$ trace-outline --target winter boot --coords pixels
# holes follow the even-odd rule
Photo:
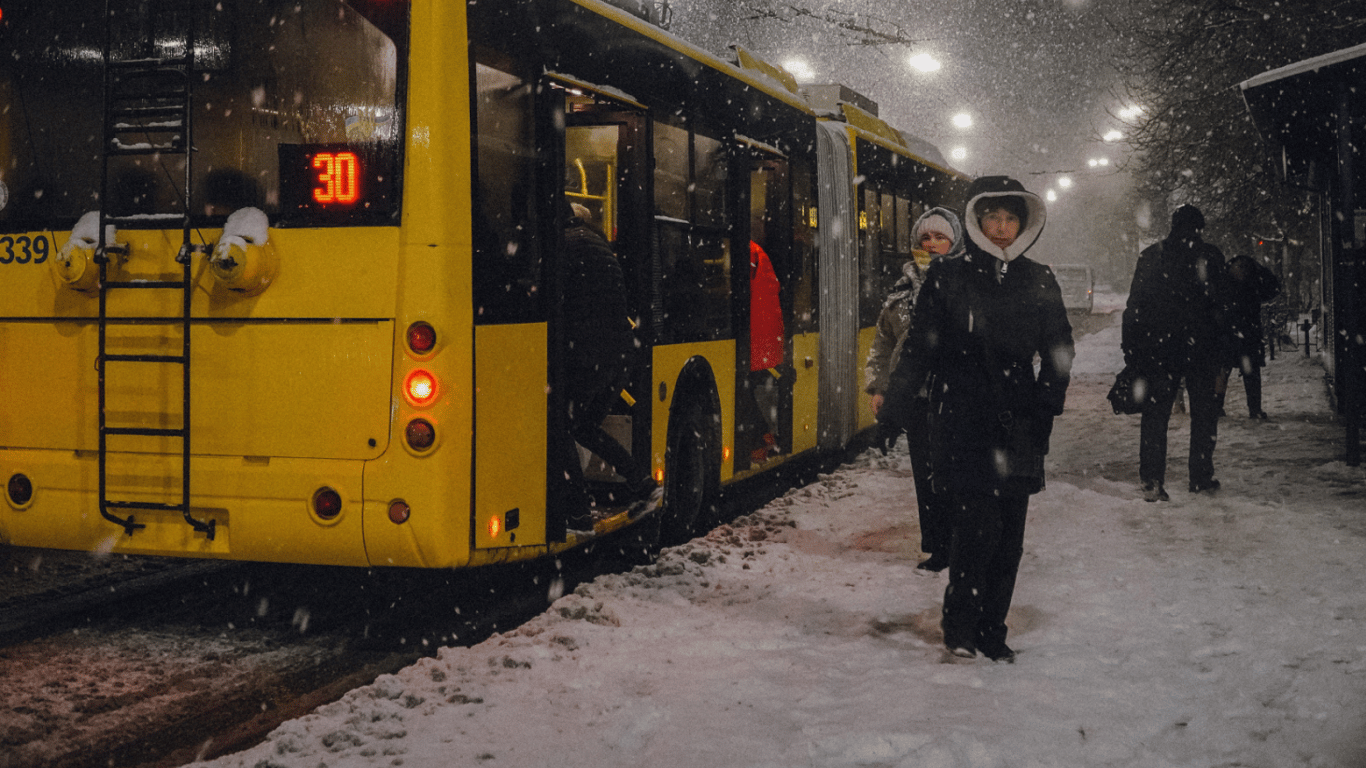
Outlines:
[[[1015,652],[1006,645],[1005,638],[1007,629],[1004,625],[990,629],[979,631],[976,645],[978,650],[986,657],[991,660],[997,662],[1013,663],[1016,657]]]
[[[1171,500],[1169,496],[1161,482],[1150,481],[1143,484],[1142,489],[1143,497],[1146,502],[1163,502]]]

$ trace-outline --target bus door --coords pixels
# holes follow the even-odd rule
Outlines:
[[[650,206],[647,194],[649,187],[648,125],[643,108],[580,88],[571,88],[565,100],[564,194],[578,217],[597,230],[609,242],[623,270],[627,288],[628,312],[638,340],[630,380],[613,402],[603,425],[605,430],[647,469],[650,461],[650,400],[646,392],[650,381],[649,362],[641,320],[647,314]],[[600,507],[615,506],[623,496],[613,492],[625,481],[607,461],[578,445],[581,462],[590,491]]]
[[[736,472],[757,468],[778,455],[790,454],[793,449],[793,409],[792,398],[795,370],[791,364],[792,296],[797,272],[792,244],[792,192],[787,158],[768,150],[754,147],[750,151],[748,201],[749,223],[749,345],[737,345],[736,450]]]

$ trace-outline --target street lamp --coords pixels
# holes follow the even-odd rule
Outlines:
[[[793,58],[783,62],[782,68],[791,74],[799,81],[809,83],[815,81],[815,73],[803,59]]]
[[[928,53],[920,53],[909,57],[908,60],[909,65],[921,72],[927,73],[936,71],[942,68],[941,63]]]
[[[960,161],[965,160],[967,156],[967,152],[966,147],[955,147],[951,149],[950,155],[953,160]]]
[[[1114,142],[1123,138],[1123,135],[1120,131],[1112,129],[1102,137],[1105,142]]]
[[[958,128],[965,129],[972,127],[973,123],[973,120],[971,115],[967,113],[960,113],[955,115],[952,119],[953,124]]]

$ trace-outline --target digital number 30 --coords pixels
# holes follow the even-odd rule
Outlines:
[[[320,204],[329,204],[333,203],[348,204],[354,203],[360,198],[359,161],[355,153],[349,152],[319,153],[313,156],[312,167],[316,172],[316,180],[319,185],[313,189],[313,199]]]

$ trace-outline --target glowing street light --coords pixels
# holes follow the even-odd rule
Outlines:
[[[941,69],[942,64],[928,53],[920,53],[909,57],[908,61],[909,65],[919,71],[928,73]]]
[[[1070,187],[1072,185],[1072,181],[1070,177],[1065,176],[1058,178],[1057,182],[1060,187],[1065,189]]]
[[[1109,162],[1108,158],[1102,157],[1100,158],[1092,158],[1088,160],[1088,166],[1092,168],[1109,166]]]
[[[796,80],[803,82],[815,82],[815,73],[805,61],[801,59],[793,58],[783,62],[782,68],[793,75]]]
[[[1138,117],[1143,111],[1142,107],[1135,105],[1130,105],[1122,108],[1118,111],[1118,116],[1122,119],[1127,121]]]
[[[953,160],[960,161],[965,160],[967,156],[967,151],[965,147],[955,147],[951,149],[950,155]]]
[[[952,121],[955,126],[961,129],[971,128],[973,124],[973,120],[971,115],[967,113],[960,113],[953,116]]]
[[[1045,195],[1047,201],[1052,202],[1057,201],[1057,194],[1053,189],[1048,189]]]
[[[1102,137],[1105,142],[1114,142],[1123,138],[1123,134],[1117,130],[1111,130]]]

